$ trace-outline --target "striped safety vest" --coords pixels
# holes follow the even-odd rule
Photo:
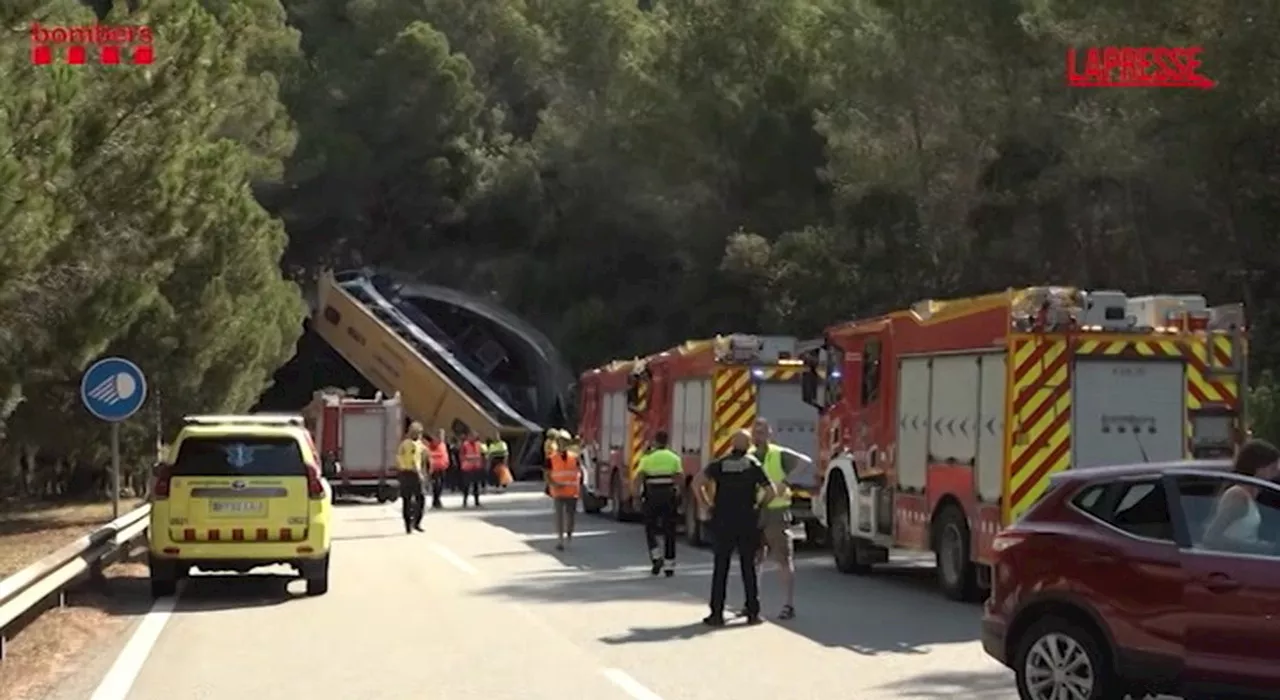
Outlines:
[[[782,487],[782,495],[773,499],[765,506],[769,509],[786,509],[792,507],[791,488],[785,483],[786,475],[782,457],[782,452],[775,444],[771,443],[767,447],[766,452],[762,457],[753,445],[750,453],[760,459],[764,472],[772,482]]]
[[[449,457],[448,448],[444,441],[436,441],[429,449],[428,459],[431,473],[447,471],[449,464]]]
[[[551,456],[549,473],[550,487],[550,495],[555,498],[575,498],[579,497],[580,477],[581,477],[577,457],[571,454],[557,453]]]
[[[657,491],[674,489],[676,482],[676,478],[683,473],[682,461],[679,455],[667,448],[658,448],[642,457],[639,462],[638,469],[644,480],[643,484],[649,494],[653,494]]]
[[[481,444],[478,441],[468,440],[462,443],[460,447],[460,465],[462,470],[467,471],[471,471],[480,470],[484,468]]]

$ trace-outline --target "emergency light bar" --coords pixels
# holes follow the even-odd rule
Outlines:
[[[229,424],[244,425],[296,426],[301,428],[305,425],[303,416],[291,414],[228,415],[210,414],[208,415],[190,415],[183,418],[184,423],[190,425],[225,425]]]

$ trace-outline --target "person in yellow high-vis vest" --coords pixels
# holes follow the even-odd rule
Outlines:
[[[639,460],[638,467],[631,480],[633,493],[639,491],[643,494],[642,499],[645,535],[650,557],[652,575],[657,576],[665,570],[666,577],[673,577],[676,560],[676,532],[682,493],[684,469],[681,457],[669,448],[669,434],[665,431],[657,431],[654,440],[654,449]],[[662,540],[662,548],[658,547],[660,535]]]
[[[783,621],[795,617],[794,599],[795,583],[794,548],[789,531],[792,521],[790,512],[792,501],[790,488],[785,484],[788,470],[783,458],[783,451],[771,442],[771,426],[765,418],[755,420],[752,432],[753,453],[762,464],[765,472],[780,494],[769,501],[761,511],[761,527],[766,556],[777,562],[783,583],[785,604],[777,617]]]
[[[414,421],[409,426],[398,449],[396,461],[402,504],[402,514],[406,534],[414,530],[423,531],[421,524],[424,516],[425,496],[422,475],[426,460],[426,449],[422,443],[423,425]]]

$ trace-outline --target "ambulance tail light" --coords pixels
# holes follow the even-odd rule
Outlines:
[[[152,489],[152,497],[156,500],[166,500],[170,497],[172,474],[172,466],[167,464],[158,464],[155,468],[155,480]]]
[[[323,500],[325,497],[324,487],[319,468],[312,464],[307,464],[307,485],[308,495],[311,500]]]

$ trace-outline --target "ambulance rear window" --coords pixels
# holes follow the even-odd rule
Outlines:
[[[307,476],[307,468],[297,439],[291,437],[231,436],[214,437],[191,437],[182,441],[172,472],[173,476]]]

